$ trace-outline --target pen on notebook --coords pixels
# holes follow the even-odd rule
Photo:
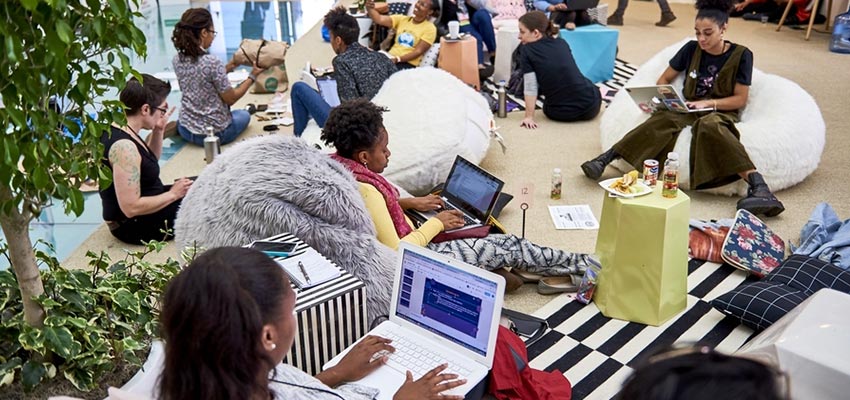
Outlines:
[[[301,261],[298,261],[298,265],[301,272],[304,277],[307,284],[311,284],[311,280],[308,274],[304,265]]]

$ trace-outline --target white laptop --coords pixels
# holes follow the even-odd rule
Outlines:
[[[501,192],[504,185],[503,181],[483,169],[460,156],[457,156],[440,195],[447,209],[456,209],[463,212],[465,225],[452,231],[476,227],[486,223]],[[412,209],[407,211],[415,219],[422,222],[436,215],[436,211],[422,212]]]
[[[658,110],[667,110],[685,113],[707,111],[713,111],[712,107],[696,109],[688,107],[685,99],[673,85],[652,85],[654,86],[630,87],[625,87],[626,90],[641,110],[646,113],[652,113]]]
[[[411,370],[415,380],[442,363],[448,363],[447,373],[455,373],[467,380],[465,384],[451,390],[447,394],[465,395],[486,377],[493,364],[496,340],[504,295],[505,281],[503,277],[421,247],[402,242],[399,247],[399,262],[395,272],[389,318],[367,334],[390,338],[396,351],[388,356],[389,362],[355,383],[380,389],[379,399],[391,399],[406,378],[406,371]],[[351,346],[324,365],[324,369],[334,366],[351,348]]]

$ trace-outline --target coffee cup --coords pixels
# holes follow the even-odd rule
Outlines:
[[[450,39],[458,39],[460,26],[458,21],[451,21],[449,22],[448,23],[449,35]]]

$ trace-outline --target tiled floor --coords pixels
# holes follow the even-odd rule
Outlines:
[[[229,59],[236,50],[243,38],[261,38],[293,42],[315,25],[333,4],[334,0],[305,0],[260,2],[246,1],[206,2],[171,0],[143,0],[140,10],[145,17],[137,21],[137,25],[145,34],[148,40],[148,58],[134,60],[134,67],[141,72],[153,74],[170,71],[172,58],[176,52],[170,40],[174,25],[178,22],[183,12],[190,7],[208,7],[212,13],[218,34],[210,51],[224,60]],[[30,236],[33,241],[42,240],[53,245],[57,259],[62,260],[84,241],[102,222],[100,196],[95,192],[85,194],[85,211],[80,217],[65,215],[60,203],[45,209],[40,217],[31,224]],[[178,137],[165,141],[161,163],[167,162],[185,143]],[[180,92],[175,90],[168,98],[169,104],[180,106]],[[0,269],[8,267],[8,260],[0,256]],[[176,120],[178,112],[171,117]]]

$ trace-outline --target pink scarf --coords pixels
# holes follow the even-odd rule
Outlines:
[[[334,159],[351,171],[358,182],[369,184],[376,188],[383,196],[394,226],[399,238],[403,238],[413,231],[405,218],[404,213],[398,201],[399,195],[395,187],[380,175],[370,170],[365,166],[353,160],[341,156],[337,153],[329,155]]]

